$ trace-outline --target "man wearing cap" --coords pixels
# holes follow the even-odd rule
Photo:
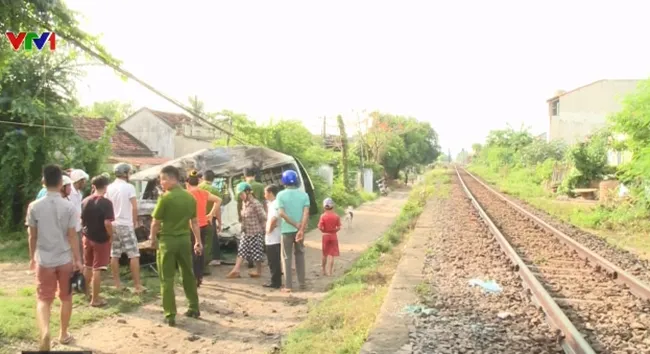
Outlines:
[[[66,201],[70,201],[69,197],[71,193],[72,187],[72,181],[67,175],[63,174],[62,176],[63,184],[60,191],[61,195]]]
[[[114,212],[113,233],[111,249],[111,268],[115,287],[121,289],[119,269],[119,260],[122,254],[126,253],[130,261],[130,268],[136,293],[140,293],[145,290],[142,286],[140,280],[140,265],[139,260],[140,254],[135,230],[138,222],[138,216],[136,195],[136,191],[134,186],[127,181],[132,170],[131,165],[124,163],[118,163],[114,168],[115,180],[107,187],[106,196],[113,204]]]
[[[70,173],[70,178],[72,182],[71,191],[69,199],[73,204],[78,215],[77,220],[76,233],[77,231],[79,242],[79,249],[83,249],[82,242],[82,236],[81,232],[82,228],[81,221],[81,217],[83,197],[83,190],[87,181],[89,177],[85,171],[78,169],[73,169]],[[81,252],[81,260],[83,263],[83,256],[85,255]]]

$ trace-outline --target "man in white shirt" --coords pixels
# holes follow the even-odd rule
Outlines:
[[[81,232],[82,228],[81,221],[81,214],[83,198],[83,190],[87,181],[89,178],[88,174],[84,171],[79,169],[75,169],[70,172],[70,178],[72,182],[71,192],[68,198],[74,206],[77,213],[77,223],[75,228],[78,236],[80,249],[81,261],[83,264],[83,256],[82,237]]]
[[[264,196],[268,203],[268,209],[266,226],[265,239],[267,258],[271,274],[271,281],[269,284],[265,284],[264,287],[279,289],[282,285],[281,247],[281,231],[279,225],[280,220],[278,214],[276,196],[279,191],[278,185],[269,185],[264,190]]]
[[[126,253],[130,261],[130,268],[132,275],[136,293],[140,293],[144,290],[140,281],[140,268],[139,259],[140,255],[135,231],[138,221],[138,217],[136,191],[134,186],[128,182],[128,178],[131,171],[131,166],[125,163],[120,163],[114,166],[114,172],[116,179],[107,187],[106,196],[113,204],[114,212],[113,233],[111,249],[111,266],[114,284],[116,288],[121,289],[121,284],[119,274],[119,260],[123,253]]]

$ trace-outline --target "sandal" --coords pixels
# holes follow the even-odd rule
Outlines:
[[[231,279],[237,278],[241,278],[241,276],[239,272],[237,272],[231,271],[226,277],[226,278]]]
[[[102,299],[97,303],[93,304],[91,301],[90,305],[91,307],[100,308],[106,306],[108,304],[106,300]]]
[[[71,335],[69,334],[64,338],[59,340],[60,344],[67,345],[71,343],[74,339],[75,338]]]
[[[259,278],[260,276],[260,274],[256,272],[250,272],[249,275],[251,278]]]
[[[144,287],[141,287],[141,289],[139,291],[135,289],[133,289],[132,293],[134,293],[136,295],[141,295],[147,292],[148,289]]]

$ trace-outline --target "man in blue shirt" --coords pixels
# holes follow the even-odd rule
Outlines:
[[[45,186],[45,182],[44,178],[42,178],[41,183],[42,183],[42,187],[40,191],[38,193],[36,197],[36,200],[41,199],[39,198],[45,197],[47,193],[47,189]]]
[[[295,262],[297,275],[300,289],[305,289],[305,269],[304,246],[304,235],[309,219],[309,211],[310,203],[309,196],[298,188],[299,184],[297,172],[290,170],[286,170],[282,175],[281,181],[286,187],[284,190],[278,193],[276,198],[277,202],[276,207],[279,215],[282,220],[281,226],[282,240],[282,251],[284,263],[284,272],[285,292],[290,292],[292,289],[292,250],[295,256]]]

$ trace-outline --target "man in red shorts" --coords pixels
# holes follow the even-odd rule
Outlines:
[[[110,181],[104,176],[100,175],[93,178],[91,182],[94,190],[93,194],[83,200],[81,217],[82,225],[84,256],[84,276],[91,285],[92,289],[92,295],[88,286],[86,292],[91,298],[90,305],[94,307],[101,307],[106,305],[106,301],[100,297],[101,276],[103,272],[107,270],[110,261],[111,243],[111,238],[113,233],[112,224],[114,217],[113,205],[111,201],[103,196]]]
[[[70,289],[70,279],[74,269],[81,269],[79,244],[76,229],[78,214],[73,204],[62,197],[60,192],[63,185],[63,176],[60,167],[53,165],[49,165],[44,168],[43,173],[47,192],[46,196],[31,203],[27,209],[26,223],[28,227],[29,241],[30,269],[36,272],[37,294],[37,319],[40,331],[40,351],[48,351],[51,345],[49,327],[51,311],[51,306],[58,288],[58,295],[61,302],[59,343],[69,344],[73,339],[68,331],[72,310],[72,293]]]

